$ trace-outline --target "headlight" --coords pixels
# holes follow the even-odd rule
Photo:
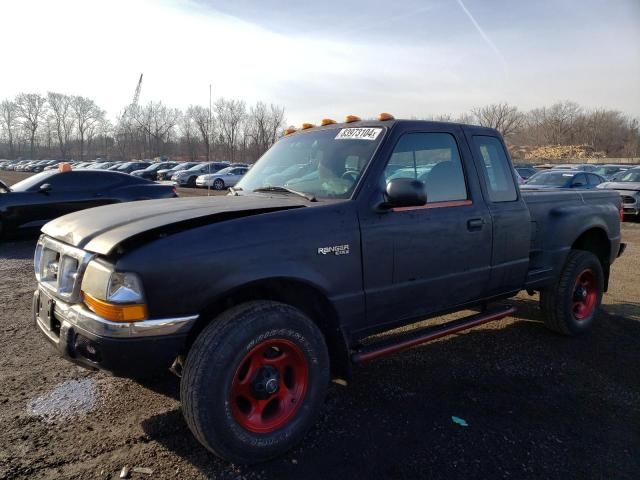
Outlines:
[[[106,300],[116,303],[143,303],[143,294],[141,282],[139,278],[136,274],[130,273],[112,272],[107,290],[107,296]]]
[[[40,240],[39,240],[36,246],[36,249],[34,253],[34,269],[36,278],[39,282],[40,278],[41,262],[42,256],[43,246]]]
[[[147,319],[147,308],[145,302],[142,282],[136,273],[113,271],[113,267],[99,260],[93,260],[88,265],[82,281],[82,291],[85,305],[94,312],[107,320],[119,322],[132,322]]]
[[[62,294],[71,294],[74,286],[79,264],[78,259],[67,256],[63,256],[62,259],[62,263],[59,267],[58,278],[58,291]]]

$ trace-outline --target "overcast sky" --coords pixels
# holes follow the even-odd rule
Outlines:
[[[381,111],[393,112],[397,117],[424,116],[442,113],[460,113],[478,105],[506,100],[525,110],[567,98],[589,107],[606,106],[640,117],[640,0],[393,0],[320,0],[315,2],[272,0],[1,0],[0,9],[2,44],[0,76],[0,100],[22,91],[52,91],[89,96],[113,116],[131,100],[140,73],[144,73],[141,101],[158,100],[181,109],[193,103],[208,104],[209,83],[215,96],[245,99],[249,104],[259,100],[285,105],[288,123],[315,122],[327,116],[339,119],[350,113],[369,117]]]

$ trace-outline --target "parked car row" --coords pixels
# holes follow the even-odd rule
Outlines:
[[[0,237],[20,232],[37,231],[48,221],[71,212],[88,208],[110,204],[141,200],[173,198],[178,196],[175,187],[171,185],[161,184],[131,175],[113,171],[80,169],[62,171],[54,170],[44,171],[31,176],[11,186],[6,185],[0,180]]]
[[[110,170],[128,174],[149,180],[164,181],[171,181],[175,185],[183,187],[207,187],[222,190],[235,185],[250,167],[247,163],[231,163],[224,161],[201,162],[153,161],[149,160],[133,161],[98,161],[72,161],[64,162],[70,164],[74,170]],[[48,170],[57,169],[62,160],[0,160],[0,170],[36,173]]]

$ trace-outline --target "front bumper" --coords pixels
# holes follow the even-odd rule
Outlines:
[[[167,370],[179,354],[185,350],[187,334],[199,316],[182,317],[148,320],[139,322],[121,323],[108,321],[98,316],[81,305],[67,303],[52,297],[47,293],[39,289],[34,292],[32,312],[36,325],[63,358],[87,368],[105,370],[118,376],[131,377],[140,377]]]
[[[190,179],[188,178],[190,177],[180,177],[174,180],[173,181],[174,184],[182,186],[188,184]]]
[[[626,192],[619,192],[621,195],[624,214],[631,215],[640,215],[640,198],[636,195],[630,195]]]

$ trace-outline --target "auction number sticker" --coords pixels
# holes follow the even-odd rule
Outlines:
[[[368,140],[372,141],[376,139],[382,130],[382,128],[342,128],[338,133],[334,139],[347,139]]]

